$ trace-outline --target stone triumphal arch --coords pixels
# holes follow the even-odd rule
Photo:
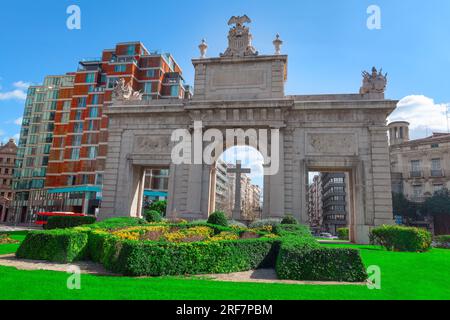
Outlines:
[[[122,83],[114,89],[114,104],[106,110],[109,120],[109,139],[100,218],[129,215],[141,216],[144,171],[149,168],[170,168],[167,216],[189,219],[206,219],[211,211],[211,173],[215,164],[199,163],[174,163],[172,153],[177,141],[172,140],[174,131],[182,129],[194,136],[212,128],[222,131],[229,129],[265,129],[279,134],[268,136],[269,155],[276,149],[279,164],[277,172],[264,177],[264,194],[263,217],[280,217],[290,213],[303,223],[308,223],[307,202],[308,171],[335,171],[348,172],[350,180],[350,220],[351,240],[367,244],[369,230],[374,226],[393,223],[386,118],[395,108],[397,101],[384,99],[386,76],[374,68],[371,73],[363,72],[363,84],[359,93],[323,95],[285,95],[284,86],[287,79],[287,56],[280,53],[281,41],[278,36],[274,41],[275,51],[274,55],[260,55],[252,45],[250,30],[245,24],[250,22],[246,16],[236,18],[229,23],[234,25],[228,34],[229,48],[219,57],[209,58],[205,55],[207,46],[204,40],[200,46],[201,58],[191,60],[195,68],[195,90],[192,99],[171,99],[143,101],[141,95]],[[194,141],[191,145],[192,159],[198,146]],[[208,143],[204,141],[199,147],[202,151]]]

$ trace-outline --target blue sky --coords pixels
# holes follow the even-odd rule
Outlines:
[[[368,70],[374,65],[389,73],[387,98],[404,99],[396,115],[397,119],[409,119],[413,125],[413,137],[423,136],[428,132],[446,130],[445,109],[450,100],[450,0],[368,1],[364,0],[266,1],[261,0],[143,1],[68,1],[60,0],[20,1],[3,1],[0,5],[0,24],[2,47],[0,51],[0,140],[4,140],[19,133],[20,127],[17,123],[23,112],[24,92],[27,83],[41,83],[45,75],[62,73],[75,70],[80,59],[100,56],[102,49],[111,48],[118,42],[141,40],[147,48],[171,52],[183,69],[187,82],[193,85],[193,70],[190,59],[199,55],[197,45],[205,37],[209,46],[208,56],[216,56],[226,48],[227,21],[231,15],[247,14],[253,21],[251,28],[254,38],[254,46],[262,53],[273,53],[272,41],[278,32],[284,42],[282,52],[289,55],[287,94],[348,93],[358,92],[361,82],[361,70]],[[66,29],[67,6],[77,4],[81,9],[81,30]],[[366,26],[368,5],[377,4],[381,9],[381,30],[369,30]]]

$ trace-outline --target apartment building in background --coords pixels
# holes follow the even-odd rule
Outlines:
[[[398,121],[389,124],[390,150],[390,155],[392,178],[392,190],[396,193],[403,193],[410,200],[414,202],[423,202],[435,192],[444,188],[450,189],[450,133],[434,133],[430,136],[422,139],[409,140],[409,122]]]
[[[10,139],[6,144],[1,143],[0,146],[0,223],[7,221],[9,216],[10,206],[14,196],[12,185],[13,177],[15,169],[15,162],[17,151],[17,146],[14,139]]]
[[[184,84],[181,69],[172,56],[167,53],[150,52],[141,42],[118,43],[114,49],[103,50],[101,58],[81,61],[77,71],[61,76],[46,77],[43,86],[30,87],[26,103],[20,141],[14,189],[18,191],[19,198],[14,203],[17,221],[25,222],[34,213],[41,210],[66,211],[94,214],[99,206],[102,198],[102,184],[107,152],[108,130],[108,119],[103,113],[104,108],[112,104],[112,92],[118,80],[122,78],[137,91],[141,91],[145,100],[173,98],[182,99],[190,96],[190,88]],[[155,197],[161,194],[162,190],[155,190],[153,195],[151,189],[146,191],[146,196]]]
[[[348,223],[347,216],[348,218],[347,191],[347,175],[344,173],[321,173],[322,195],[322,205],[323,227],[324,231],[337,235],[337,229],[347,227]]]
[[[323,220],[322,199],[322,183],[321,176],[322,175],[318,174],[314,176],[312,183],[309,185],[308,198],[308,212],[310,228],[317,233],[321,231],[321,228]]]

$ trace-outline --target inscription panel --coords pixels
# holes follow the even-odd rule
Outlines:
[[[306,134],[306,151],[307,155],[334,155],[351,156],[358,155],[358,142],[356,134],[352,133],[314,133],[310,132]]]
[[[170,154],[171,152],[171,145],[170,136],[164,135],[139,135],[134,137],[133,152],[139,154],[157,153]]]

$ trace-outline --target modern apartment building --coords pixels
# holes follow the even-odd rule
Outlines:
[[[30,88],[26,109],[27,114],[28,104],[47,104],[51,106],[51,113],[47,119],[40,112],[29,111],[38,116],[32,124],[44,127],[45,147],[43,158],[33,163],[36,173],[32,175],[31,184],[39,201],[31,203],[25,195],[16,206],[22,221],[38,210],[52,210],[80,212],[94,215],[102,199],[102,183],[107,152],[108,130],[108,120],[102,111],[112,103],[112,92],[118,80],[122,78],[136,90],[143,92],[143,99],[184,98],[190,94],[189,87],[184,84],[181,69],[171,55],[151,52],[140,42],[118,43],[114,49],[103,50],[101,58],[81,61],[77,71],[67,75],[59,77],[60,81],[51,82],[54,77],[47,77],[43,86]],[[21,138],[19,150],[27,150],[34,146],[33,141]],[[28,174],[17,176],[16,184],[19,189],[27,183]],[[27,138],[32,127],[28,122],[29,117],[24,117],[23,131]],[[23,163],[18,161],[19,167],[28,168],[28,164],[24,167]],[[146,190],[147,194],[151,196],[152,190]],[[162,190],[157,190],[154,195]]]
[[[345,173],[321,173],[322,191],[322,204],[323,226],[324,230],[333,234],[336,234],[338,228],[342,228],[347,226],[347,200],[346,187],[347,179]]]
[[[56,76],[47,76],[42,86],[33,86],[29,87],[24,110],[16,161],[16,168],[13,181],[13,189],[15,193],[15,198],[11,205],[11,209],[16,222],[26,222],[30,216],[45,207],[52,204],[52,199],[48,198],[45,188],[45,183],[50,152],[52,146],[55,123],[56,112],[61,88],[70,88],[73,86],[74,74],[67,74]]]
[[[0,146],[0,223],[8,221],[9,215],[10,204],[13,199],[14,195],[12,188],[12,183],[15,167],[15,162],[17,151],[17,146],[14,139],[10,139],[6,144],[1,143]]]

